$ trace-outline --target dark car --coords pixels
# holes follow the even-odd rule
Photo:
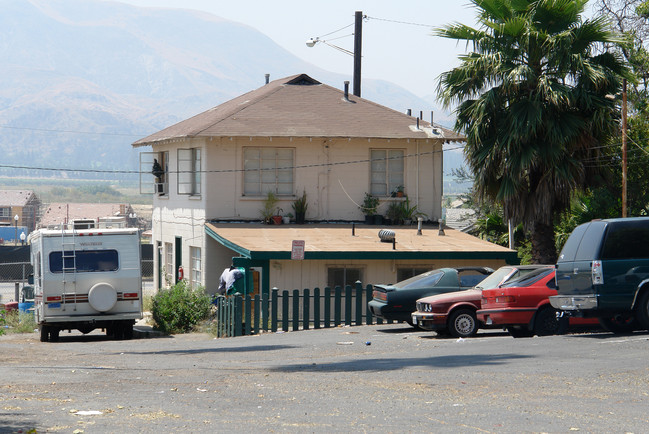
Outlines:
[[[475,335],[479,328],[484,328],[484,324],[477,320],[476,313],[481,307],[482,290],[497,287],[506,282],[520,277],[543,266],[537,265],[508,265],[500,268],[471,289],[430,296],[417,300],[416,305],[416,311],[412,313],[412,320],[413,324],[425,330],[436,331],[439,336],[449,334],[455,337],[467,337]]]
[[[373,298],[367,305],[373,315],[386,320],[404,321],[412,325],[412,313],[415,309],[416,300],[425,296],[456,291],[473,287],[492,273],[493,269],[486,267],[460,267],[456,268],[441,268],[430,271],[391,285],[374,285]]]
[[[637,328],[649,329],[649,218],[630,218],[596,220],[577,226],[564,245],[556,265],[556,281],[558,294],[549,298],[552,306],[574,316],[597,317],[605,328],[613,332],[627,332]]]

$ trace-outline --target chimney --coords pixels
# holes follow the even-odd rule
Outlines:
[[[270,75],[271,74],[267,73],[265,75],[265,84],[269,84],[269,81]]]
[[[350,82],[347,80],[345,81],[344,82],[344,96],[345,100],[349,100],[349,86]]]
[[[431,111],[431,126],[433,126],[434,122],[433,123],[434,119],[434,111]]]

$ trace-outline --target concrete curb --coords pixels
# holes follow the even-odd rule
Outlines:
[[[160,331],[153,330],[152,326],[140,325],[136,324],[133,328],[133,337],[138,339],[147,338],[152,338],[168,336],[166,334]]]

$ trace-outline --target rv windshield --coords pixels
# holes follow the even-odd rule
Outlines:
[[[52,273],[91,272],[102,272],[115,271],[119,269],[118,254],[117,250],[94,250],[90,251],[66,251],[64,256],[62,251],[57,251],[49,253],[49,268]],[[65,262],[65,267],[62,263]]]

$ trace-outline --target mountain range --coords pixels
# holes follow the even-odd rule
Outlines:
[[[320,81],[341,88],[348,77],[323,70],[296,57],[253,28],[206,13],[184,9],[141,8],[112,1],[88,0],[0,0],[3,12],[0,16],[0,149],[2,155],[0,170],[2,176],[26,175],[40,177],[87,177],[110,178],[133,175],[106,175],[102,170],[136,171],[138,167],[138,151],[132,149],[131,143],[142,137],[263,85],[265,74],[270,74],[270,80],[304,72]],[[381,80],[363,80],[363,97],[403,112],[408,108],[430,114],[431,103],[390,82]],[[61,170],[10,169],[6,166],[19,166],[64,169],[83,169],[89,172],[68,172]],[[435,111],[435,121],[451,127],[452,122],[440,111]]]

